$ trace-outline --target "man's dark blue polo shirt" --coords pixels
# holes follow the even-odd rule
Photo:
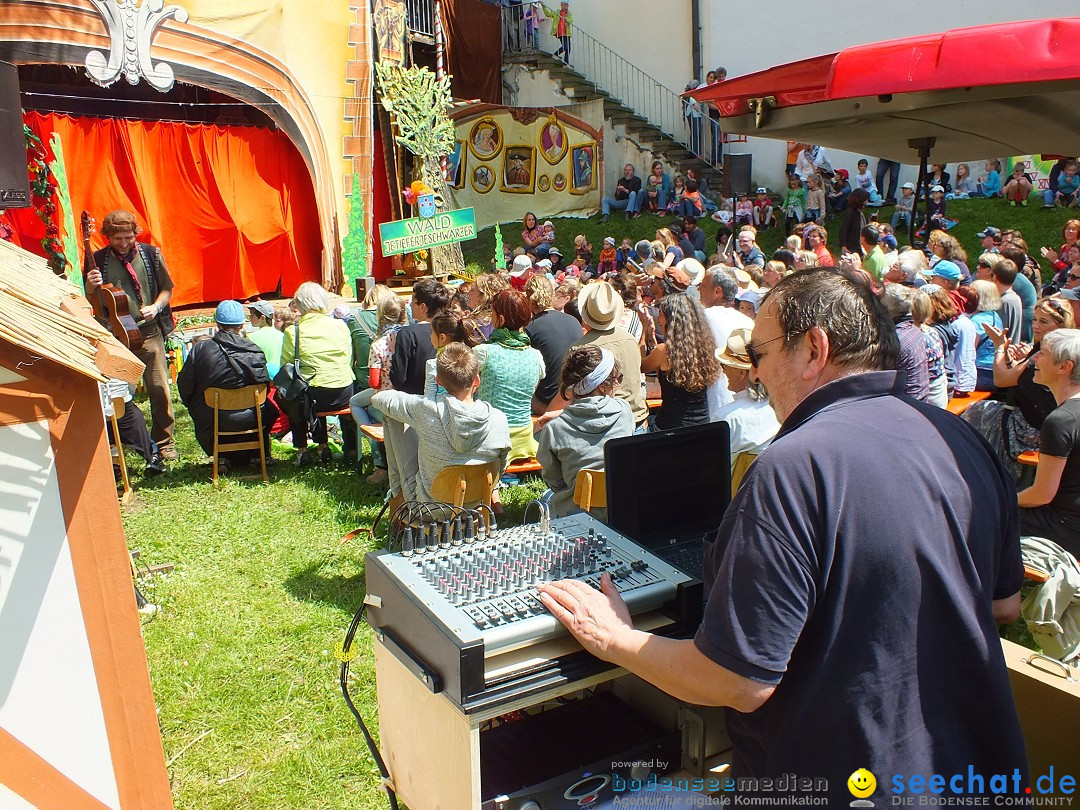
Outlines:
[[[819,388],[797,406],[768,450],[758,458],[726,513],[704,567],[711,595],[695,643],[708,658],[739,675],[778,686],[769,700],[753,714],[728,711],[728,730],[734,746],[734,775],[827,777],[831,806],[846,806],[852,799],[846,788],[847,777],[862,766],[877,775],[879,800],[889,794],[892,775],[975,773],[1027,774],[1025,752],[990,602],[1018,593],[1023,579],[1015,488],[988,445],[974,429],[950,413],[900,395],[896,372],[871,372],[843,378]]]

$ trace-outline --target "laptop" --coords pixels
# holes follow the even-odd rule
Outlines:
[[[703,539],[718,528],[730,501],[731,473],[729,427],[725,421],[610,440],[604,448],[608,525],[691,576],[702,579]]]

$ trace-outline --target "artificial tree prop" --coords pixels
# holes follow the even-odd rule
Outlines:
[[[455,146],[455,128],[447,113],[452,103],[449,75],[438,78],[425,67],[406,67],[377,63],[376,70],[381,102],[393,121],[397,143],[418,158],[414,177],[434,190],[437,209],[446,210],[449,191],[440,162]],[[431,247],[431,267],[441,271],[461,275],[465,269],[460,243]]]
[[[365,225],[365,215],[359,177],[358,173],[353,173],[352,190],[349,196],[348,232],[343,240],[342,249],[343,274],[347,285],[356,293],[356,280],[369,275],[367,236]]]

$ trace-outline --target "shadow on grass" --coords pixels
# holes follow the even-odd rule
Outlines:
[[[313,563],[285,580],[284,585],[287,591],[296,599],[307,602],[327,605],[338,609],[350,617],[360,607],[366,594],[366,583],[363,573],[350,576],[327,574],[322,563]]]

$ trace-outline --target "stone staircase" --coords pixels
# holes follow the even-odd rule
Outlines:
[[[504,50],[503,65],[520,65],[531,70],[545,70],[567,95],[579,103],[602,98],[606,117],[615,126],[618,133],[683,172],[690,167],[706,181],[713,197],[723,188],[723,170],[690,150],[688,129],[682,121],[682,126],[664,126],[647,118],[632,106],[633,102],[617,98],[577,69],[544,51],[526,48],[522,50]],[[711,149],[708,128],[710,123],[705,119],[702,149],[708,154]],[[574,47],[576,53],[582,32],[575,28]],[[647,165],[640,170],[642,177],[648,173]],[[677,113],[667,116],[673,120]]]

